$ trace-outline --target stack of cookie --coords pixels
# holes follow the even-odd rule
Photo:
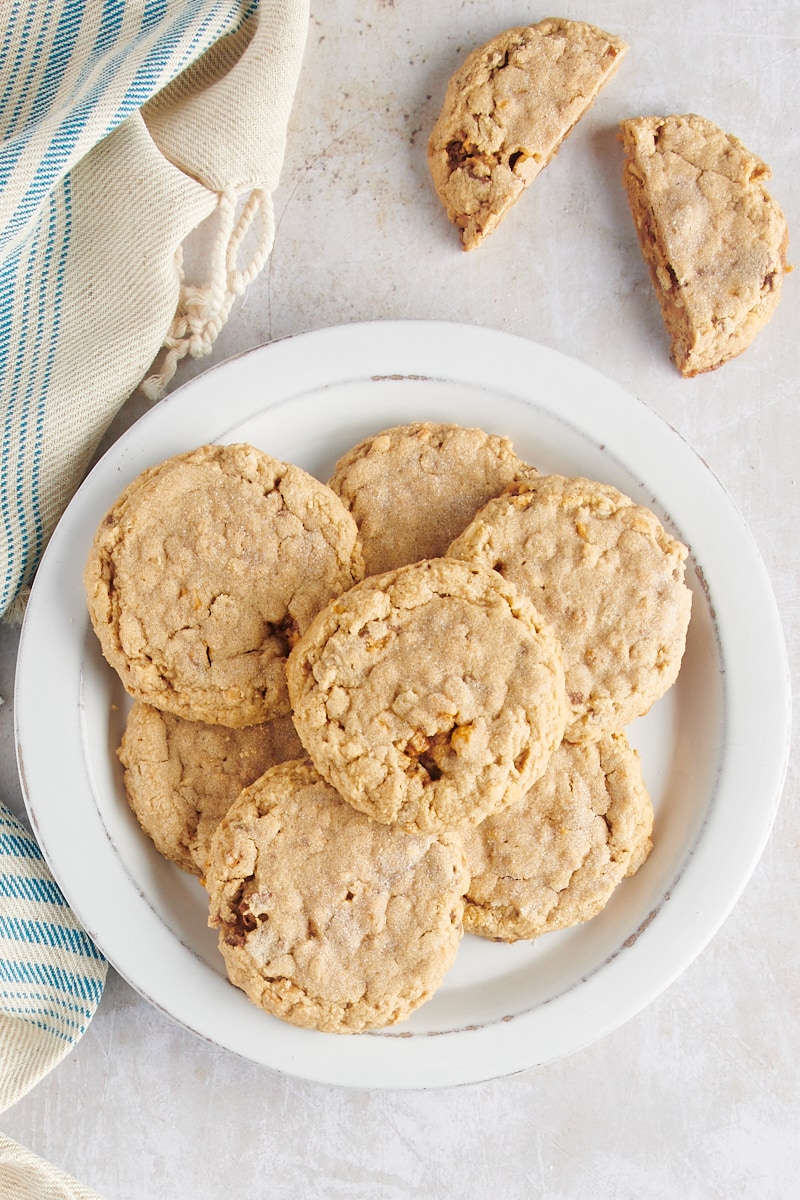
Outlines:
[[[636,755],[622,730],[670,687],[678,674],[689,619],[691,595],[683,580],[686,549],[669,536],[653,514],[605,484],[540,474],[518,458],[507,439],[456,426],[416,423],[373,435],[342,457],[327,485],[249,445],[205,446],[146,471],[125,491],[97,530],[85,574],[91,619],[105,655],[134,699],[119,752],[131,807],[160,852],[204,881],[228,976],[256,1005],[297,1025],[350,1033],[399,1021],[432,995],[451,965],[465,931],[504,941],[527,939],[592,918],[650,852],[653,814]]]

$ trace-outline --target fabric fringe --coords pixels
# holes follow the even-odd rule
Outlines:
[[[7,607],[0,618],[0,623],[11,626],[21,626],[24,617],[31,591],[30,586],[24,586],[16,595]]]

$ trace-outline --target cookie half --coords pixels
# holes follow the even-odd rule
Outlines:
[[[667,533],[655,515],[611,486],[586,479],[548,475],[515,484],[502,496],[489,501],[448,551],[448,556],[491,568],[529,597],[561,641],[570,711],[565,737],[570,741],[592,740],[616,731],[644,712],[675,682],[683,655],[691,607],[691,594],[684,581],[687,548]]]
[[[556,751],[544,776],[532,787],[521,803],[462,834],[470,877],[464,919],[465,931],[504,942],[532,938],[587,921],[603,909],[622,879],[635,873],[647,857],[652,846],[653,810],[636,753],[620,733],[594,743],[576,744],[565,743]]]
[[[428,160],[434,187],[467,250],[475,248],[491,233],[543,168],[619,66],[628,47],[624,41],[589,24],[550,17],[534,25],[509,29],[471,53],[448,83],[441,113],[429,137]]]
[[[205,446],[144,471],[118,500],[97,529],[84,575],[91,620],[105,656],[132,696],[183,718],[236,727],[258,724],[289,711],[284,668],[291,644],[329,600],[364,575],[356,524],[334,492],[299,468],[282,463],[251,445]]]
[[[271,766],[304,755],[290,715],[260,725],[236,729],[185,720],[138,701],[130,711],[117,756],[125,769],[124,784],[130,807],[160,853],[187,871],[204,878],[207,868],[210,840],[217,826],[240,792]]]
[[[620,124],[626,157],[623,179],[636,231],[671,342],[672,357],[680,372],[687,378],[716,368],[745,350],[770,318],[779,302],[783,277],[787,269],[788,228],[783,213],[764,185],[772,171],[737,139],[703,117],[693,114],[629,119]]]
[[[544,770],[562,735],[566,715],[561,651],[555,637],[527,599],[489,567],[436,558],[367,579],[327,606],[292,650],[287,669],[294,719],[300,738],[321,774],[356,808],[383,823],[394,823],[408,830],[428,832],[473,824],[517,801]]]
[[[508,438],[448,423],[417,422],[384,430],[359,442],[338,461],[328,485],[338,494],[352,514],[359,529],[367,575],[378,574],[419,560],[443,556],[452,540],[464,529],[480,507],[523,471],[533,471],[518,459]]]
[[[453,961],[462,935],[463,895],[468,881],[460,839],[456,835],[416,836],[374,822],[345,803],[306,760],[275,766],[242,794],[221,823],[214,838],[208,880],[211,925],[219,928],[219,942],[229,977],[257,1006],[294,1024],[337,1033],[355,1032],[400,1021],[432,995]]]

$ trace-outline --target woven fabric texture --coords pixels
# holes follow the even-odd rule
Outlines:
[[[84,1033],[100,1001],[106,976],[106,961],[82,929],[55,882],[32,836],[10,811],[0,803],[0,1112],[10,1107],[61,1060]]]
[[[40,1158],[0,1132],[0,1200],[101,1200],[97,1193],[89,1189],[48,1162]]]
[[[0,613],[17,616],[49,535],[80,480],[106,427],[165,344],[167,353],[148,389],[160,395],[184,354],[207,354],[234,303],[265,263],[273,242],[272,196],[283,160],[287,126],[307,33],[308,0],[39,0],[25,5],[4,3],[5,40],[0,59]],[[190,286],[183,280],[181,250],[187,235],[216,212],[220,229],[203,286]],[[249,228],[258,230],[254,248],[243,266],[237,257]]]

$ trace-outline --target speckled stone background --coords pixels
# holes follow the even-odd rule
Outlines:
[[[776,318],[744,356],[707,377],[686,382],[674,369],[620,184],[621,152],[615,129],[622,116],[697,111],[734,133],[774,168],[771,186],[800,245],[800,7],[795,0],[681,0],[587,0],[549,9],[504,0],[313,0],[308,42],[276,209],[277,235],[269,266],[236,308],[210,359],[183,365],[175,385],[238,351],[313,327],[369,318],[444,318],[506,329],[574,356],[612,377],[678,429],[725,485],[750,526],[769,571],[782,615],[793,678],[800,662],[800,550],[796,469],[800,432],[800,278],[789,276]],[[3,1130],[113,1200],[343,1197],[352,1200],[543,1197],[547,1200],[712,1200],[779,1200],[796,1195],[800,1166],[800,952],[795,911],[798,886],[798,761],[793,754],[781,808],[767,850],[732,914],[700,958],[649,1007],[617,1031],[565,1060],[494,1082],[435,1092],[372,1092],[325,1087],[278,1076],[200,1041],[154,1009],[113,973],[91,1029],[68,1059],[1,1120]],[[621,69],[557,157],[489,241],[475,254],[463,254],[430,186],[424,148],[448,77],[467,51],[501,30],[548,15],[588,20],[624,37],[632,47]],[[0,789],[16,812],[23,813],[13,750],[13,686],[16,632],[0,631]],[[148,405],[137,393],[114,426],[117,433]]]

